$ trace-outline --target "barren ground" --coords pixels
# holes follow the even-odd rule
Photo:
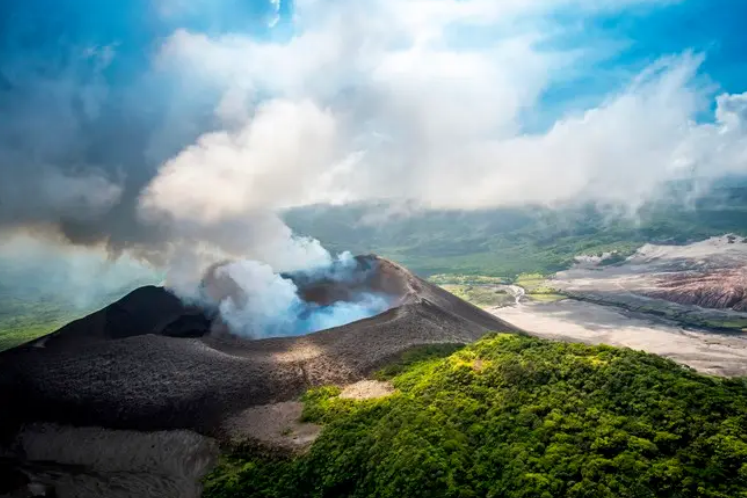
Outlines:
[[[237,441],[252,440],[264,446],[292,452],[300,451],[308,447],[317,438],[322,428],[316,424],[304,423],[300,421],[303,409],[303,403],[291,401],[258,406],[244,410],[232,416],[223,422],[222,428],[233,439]]]
[[[394,393],[394,387],[388,382],[372,380],[362,380],[345,387],[340,395],[341,398],[358,400],[382,398]]]
[[[309,387],[328,384],[346,385],[363,379],[400,353],[416,346],[432,344],[461,344],[472,342],[491,330],[516,331],[511,325],[417,277],[399,265],[371,256],[362,260],[377,264],[369,285],[399,298],[399,306],[368,319],[304,336],[246,340],[223,334],[207,333],[213,328],[209,321],[194,320],[177,299],[157,287],[141,288],[96,314],[70,324],[48,339],[4,352],[0,358],[0,398],[13,400],[9,412],[0,411],[0,419],[8,418],[8,426],[31,420],[143,430],[192,429],[210,436],[226,417],[253,407],[294,400]]]
[[[584,261],[568,271],[558,273],[552,282],[552,286],[571,296],[604,304],[611,304],[637,311],[653,313],[688,324],[709,328],[739,330],[747,328],[747,241],[739,237],[727,235],[684,246],[645,245],[622,264],[608,266],[597,266],[595,262]]]
[[[626,347],[657,354],[694,368],[704,373],[728,376],[747,376],[747,334],[731,333],[720,333],[688,330],[670,321],[630,312],[621,309],[568,299],[552,303],[530,303],[512,307],[494,308],[489,310],[500,318],[513,324],[538,337]]]
[[[50,496],[84,498],[198,498],[202,490],[200,480],[218,460],[218,448],[214,441],[189,431],[165,431],[148,433],[133,431],[113,431],[95,427],[77,428],[52,424],[34,424],[25,427],[16,438],[16,451],[5,456],[14,457],[16,452],[25,458],[18,468],[32,483],[28,489],[47,490],[53,489],[56,494]]]

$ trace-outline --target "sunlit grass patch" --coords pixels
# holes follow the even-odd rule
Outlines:
[[[532,293],[527,296],[530,300],[538,302],[547,303],[555,302],[566,299],[568,298],[564,295],[556,293]]]
[[[515,303],[515,298],[504,289],[495,287],[488,285],[470,285],[444,284],[441,287],[460,298],[465,300],[473,304],[484,308],[509,305]]]
[[[0,351],[7,350],[39,338],[52,332],[64,325],[64,321],[41,325],[25,327],[21,327],[13,329],[6,329],[0,328]]]

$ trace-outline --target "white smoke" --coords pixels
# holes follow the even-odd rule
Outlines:
[[[26,302],[38,313],[47,309],[39,302],[48,304],[52,314],[59,307],[67,306],[74,314],[89,312],[107,305],[141,285],[156,285],[163,281],[164,274],[149,265],[126,254],[115,259],[110,256],[103,247],[70,247],[61,240],[55,240],[48,237],[41,239],[30,234],[21,233],[0,242],[0,295],[4,296],[3,306],[10,310],[17,304],[13,298]],[[45,318],[41,312],[40,321]]]
[[[382,294],[370,293],[365,293],[356,297],[356,301],[340,301],[325,307],[319,306],[312,306],[309,313],[305,316],[302,322],[302,329],[307,333],[336,327],[376,315],[391,307],[391,299]]]
[[[306,301],[293,279],[305,282],[340,282],[355,284],[357,279],[365,277],[366,273],[358,271],[355,261],[349,253],[343,253],[328,264],[297,272],[292,276],[279,274],[266,264],[250,260],[241,260],[219,265],[207,279],[201,292],[190,292],[188,296],[182,296],[185,300],[216,309],[220,317],[232,333],[243,337],[254,338],[301,335],[342,325],[381,313],[391,306],[393,300],[384,294],[363,290],[356,292],[347,300],[323,304]]]
[[[332,116],[311,102],[270,101],[260,106],[245,126],[235,131],[223,131],[203,135],[197,143],[187,148],[162,166],[158,175],[150,184],[142,195],[141,207],[146,215],[157,213],[170,215],[174,221],[194,223],[207,226],[219,224],[252,213],[265,211],[287,203],[318,182],[317,176],[328,168],[334,158],[336,131]]]
[[[332,263],[332,257],[316,240],[297,236],[278,218],[273,210],[316,182],[316,177],[332,157],[335,124],[327,113],[307,102],[298,104],[272,101],[256,109],[253,119],[239,130],[217,132],[206,135],[162,166],[159,174],[141,195],[139,210],[144,223],[161,224],[171,232],[171,253],[164,256],[171,269],[171,280],[187,280],[176,287],[193,286],[207,265],[227,259],[245,259],[261,261],[280,273],[327,266]],[[185,259],[195,264],[185,276]]]
[[[291,280],[282,278],[267,265],[253,261],[239,261],[220,267],[216,272],[216,277],[230,277],[239,287],[241,292],[225,297],[219,304],[220,315],[228,324],[232,332],[249,337],[291,335],[295,332],[295,318],[302,303],[297,293],[297,289]]]

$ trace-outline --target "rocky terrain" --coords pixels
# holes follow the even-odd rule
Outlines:
[[[526,330],[533,336],[556,340],[594,344],[604,344],[644,351],[668,358],[706,374],[731,377],[747,377],[747,334],[701,330],[683,326],[675,321],[650,314],[627,310],[618,306],[606,306],[582,300],[566,299],[561,301],[544,303],[540,302],[523,302],[517,306],[494,308],[490,309],[497,316]]]
[[[648,245],[643,247],[625,263],[629,265],[652,266],[656,273],[651,290],[643,288],[643,293],[652,297],[664,299],[681,304],[738,311],[747,311],[747,239],[733,235],[726,235],[686,246],[662,246]]]
[[[235,417],[254,407],[293,400],[311,386],[327,384],[346,385],[362,379],[396,355],[417,345],[472,342],[490,330],[519,331],[515,327],[419,278],[402,267],[384,259],[370,256],[358,258],[358,264],[367,270],[364,286],[391,294],[395,307],[374,317],[305,336],[249,340],[227,334],[224,326],[203,310],[185,305],[163,288],[149,286],[138,289],[121,300],[46,337],[0,354],[0,397],[3,401],[0,423],[5,444],[16,466],[35,460],[19,440],[24,424],[40,422],[123,430],[152,431],[188,430],[208,437],[231,438],[226,428],[247,426]],[[344,283],[317,282],[301,291],[323,303],[345,295]],[[100,463],[83,463],[85,471],[94,471]],[[160,496],[190,496],[173,492],[161,492]],[[51,458],[59,463],[67,463],[67,458]]]
[[[146,498],[198,498],[202,492],[199,481],[217,461],[218,448],[213,440],[189,431],[163,431],[146,433],[135,431],[114,431],[96,427],[78,428],[49,424],[33,424],[23,428],[17,435],[13,445],[0,455],[0,496],[46,496],[88,498],[127,498],[136,496]],[[14,495],[3,494],[12,490]]]
[[[597,261],[580,261],[574,268],[557,274],[551,285],[569,296],[602,304],[611,304],[635,311],[653,314],[701,327],[728,330],[741,330],[747,328],[747,240],[733,235],[726,235],[683,246],[671,246],[647,244],[623,262],[606,266]]]
[[[747,312],[747,267],[709,271],[702,271],[696,270],[660,278],[656,283],[657,290],[646,292],[648,296],[667,300],[681,304],[701,306],[706,308],[725,309],[731,309],[735,311]]]
[[[512,326],[426,282],[387,260],[380,260],[369,285],[396,293],[398,305],[381,315],[306,336],[248,340],[225,333],[197,309],[186,307],[163,288],[143,287],[101,311],[69,325],[54,334],[0,355],[0,384],[8,399],[13,399],[14,412],[25,420],[53,418],[57,422],[155,430],[187,427],[209,433],[217,417],[250,406],[291,399],[311,385],[352,382],[360,379],[394,355],[419,344],[471,342],[489,330],[515,330]]]

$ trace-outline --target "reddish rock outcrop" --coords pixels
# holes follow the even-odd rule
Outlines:
[[[685,274],[676,274],[657,279],[657,289],[644,293],[650,297],[665,299],[676,303],[718,309],[731,309],[735,311],[747,311],[747,268],[729,269],[707,272],[689,272]]]

